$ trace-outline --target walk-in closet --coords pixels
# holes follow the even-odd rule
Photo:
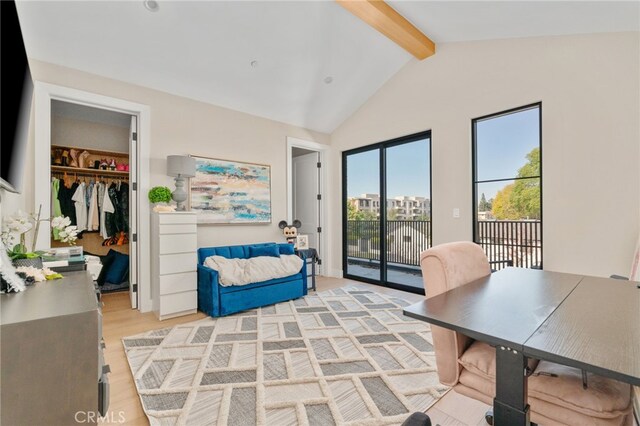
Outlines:
[[[129,290],[131,264],[130,251],[131,225],[131,174],[133,170],[130,153],[132,136],[135,132],[136,117],[121,113],[53,99],[51,107],[51,207],[52,217],[61,216],[68,217],[79,232],[77,245],[82,247],[85,255],[100,256],[103,267],[97,280],[103,292]],[[51,247],[65,247],[57,235],[51,235]]]

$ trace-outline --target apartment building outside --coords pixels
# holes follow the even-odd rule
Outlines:
[[[387,199],[388,219],[393,220],[427,220],[430,216],[430,199],[424,197],[414,196],[399,196]],[[366,193],[358,197],[349,198],[349,200],[354,206],[357,211],[361,211],[373,213],[378,219],[380,214],[380,198],[379,194]]]

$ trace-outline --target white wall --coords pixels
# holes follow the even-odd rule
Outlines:
[[[29,213],[35,212],[33,196],[34,180],[34,133],[33,129],[34,113],[33,102],[30,117],[31,126],[29,127],[28,142],[26,155],[27,161],[23,170],[24,174],[21,194],[15,194],[0,188],[0,230],[2,226],[2,219],[6,216],[14,214],[18,210]],[[27,239],[27,245],[31,244],[31,240]]]
[[[290,136],[325,144],[329,143],[329,136],[319,133],[158,91],[39,61],[31,60],[32,76],[36,80],[148,105],[151,112],[151,185],[166,185],[173,188],[173,179],[166,175],[166,156],[172,154],[191,154],[272,165],[272,224],[266,225],[199,226],[198,246],[208,246],[285,240],[276,223],[286,218],[286,137]],[[8,215],[18,208],[28,211],[34,211],[34,151],[33,122],[32,118],[23,195],[2,195],[2,213]]]
[[[51,143],[54,145],[60,145],[73,147],[90,148],[101,150],[123,152],[127,153],[129,150],[129,127],[125,128],[113,125],[54,115],[51,122]]]
[[[640,38],[637,32],[443,44],[438,45],[438,54],[422,62],[412,61],[383,86],[378,92],[332,134],[332,160],[337,166],[344,150],[430,129],[432,133],[433,244],[472,239],[471,130],[471,119],[542,100],[543,118],[543,179],[544,269],[608,276],[613,273],[628,274],[639,229],[640,193],[640,69],[639,64]],[[341,189],[340,167],[336,167],[331,185],[335,190],[331,197],[332,263],[336,269],[341,266]],[[454,207],[460,208],[460,219],[454,219],[451,212]]]

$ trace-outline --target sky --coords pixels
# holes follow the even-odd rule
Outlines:
[[[478,122],[477,127],[477,164],[478,180],[487,180],[517,177],[518,169],[526,163],[526,154],[539,145],[538,108],[527,110]],[[420,196],[430,198],[429,147],[431,140],[427,139],[393,147],[387,148],[387,193],[389,198],[403,195],[410,196]],[[379,150],[373,150],[349,156],[347,165],[348,173],[347,189],[348,197],[360,196],[365,193],[379,193]],[[502,182],[480,183],[478,189],[478,200],[483,192],[487,200],[494,198],[496,193],[512,181]]]
[[[477,141],[477,181],[510,178],[517,177],[518,169],[527,163],[526,155],[539,144],[539,134],[538,109],[534,108],[520,112],[478,122],[476,131]],[[513,181],[502,182],[483,183],[478,185],[478,200],[483,192],[487,200],[494,198],[497,191]]]
[[[427,139],[387,148],[387,194],[388,198],[405,195],[410,196],[418,196],[430,198],[429,147],[430,140]],[[347,165],[348,171],[347,193],[349,197],[359,196],[365,193],[371,193],[380,194],[379,185],[379,150],[374,150],[349,156]]]

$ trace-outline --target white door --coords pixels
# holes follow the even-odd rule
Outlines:
[[[137,247],[137,157],[137,116],[132,116],[131,120],[129,142],[129,180],[130,182],[129,189],[129,253],[130,257],[129,288],[131,304],[132,309],[138,309],[138,283],[137,256],[138,252]]]
[[[297,233],[309,236],[309,247],[317,250],[320,256],[321,251],[320,242],[320,236],[318,232],[320,225],[320,170],[318,167],[320,153],[316,152],[311,153],[292,158],[293,214],[293,220],[297,219],[301,221],[302,225]]]

